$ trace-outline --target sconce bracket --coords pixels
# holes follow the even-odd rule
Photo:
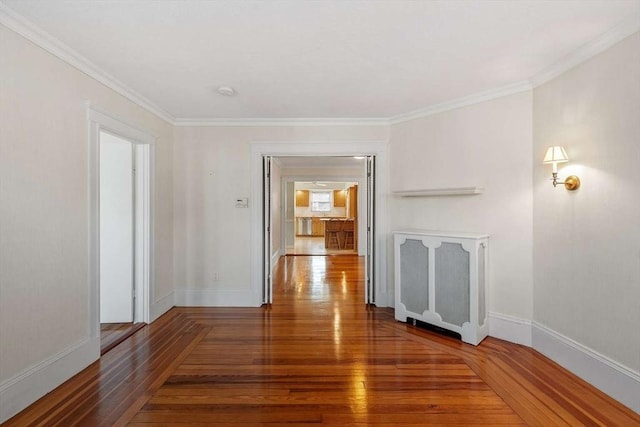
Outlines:
[[[573,191],[577,190],[580,186],[580,180],[578,177],[574,175],[569,175],[571,176],[566,177],[564,183],[565,188],[570,191]]]

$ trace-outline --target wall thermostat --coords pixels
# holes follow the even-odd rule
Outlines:
[[[248,206],[248,198],[237,198],[235,202],[235,207],[238,208],[247,208]]]

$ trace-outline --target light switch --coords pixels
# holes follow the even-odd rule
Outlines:
[[[247,208],[248,206],[248,198],[238,198],[237,200],[236,198],[235,207],[238,208]]]

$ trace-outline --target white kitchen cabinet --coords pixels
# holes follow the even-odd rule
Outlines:
[[[462,341],[476,345],[488,335],[489,329],[487,310],[488,288],[488,235],[419,230],[394,231],[395,319],[406,322],[409,317],[461,334]]]

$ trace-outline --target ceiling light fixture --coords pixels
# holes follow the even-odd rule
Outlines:
[[[220,86],[217,88],[217,92],[221,95],[230,97],[236,95],[236,90],[233,88],[229,86]]]

